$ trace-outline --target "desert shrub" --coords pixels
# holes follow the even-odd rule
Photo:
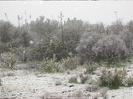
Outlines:
[[[92,92],[97,91],[99,86],[97,85],[88,85],[90,84],[86,85],[86,89],[85,87],[86,91]]]
[[[87,82],[88,78],[88,76],[86,75],[80,74],[80,76],[79,76],[81,80],[80,84],[81,83],[83,84]]]
[[[118,62],[116,61],[124,59],[128,56],[128,49],[126,47],[125,42],[116,35],[111,35],[107,36],[99,40],[93,47],[94,48],[92,48],[96,56],[95,59],[96,61],[103,60],[108,62],[109,63],[116,62],[114,61]]]
[[[6,43],[4,43],[0,42],[0,53],[6,52],[10,50]]]
[[[123,81],[123,86],[127,86],[128,87],[133,86],[133,77],[129,76],[130,77],[126,77]]]
[[[112,63],[118,62],[118,61],[126,59],[128,56],[129,58],[129,49],[128,49],[124,39],[122,39],[120,35],[110,34],[101,34],[101,35],[95,32],[86,33],[82,36],[79,44],[77,48],[76,49],[81,60],[80,61],[82,64],[86,62],[86,61],[90,63],[95,62],[105,61],[109,63],[109,64]]]
[[[104,70],[102,76],[100,78],[101,82],[100,85],[103,86],[108,87],[112,89],[116,89],[123,85],[123,79],[125,78],[126,72],[123,68],[123,70],[120,70],[116,69],[111,71],[109,70]]]
[[[41,41],[33,47],[31,48],[29,52],[29,56],[28,56],[30,60],[35,61],[33,60],[38,60],[40,61],[44,59],[45,58],[47,58],[52,59],[53,57],[54,56],[55,56],[57,60],[61,60],[63,58],[68,56],[68,54],[65,49],[65,47],[62,42],[54,38],[47,37],[49,38],[43,38],[43,41]]]
[[[112,24],[107,27],[109,31],[109,33],[113,34],[117,34],[117,35],[123,30],[124,26],[121,20],[118,20],[112,23]]]
[[[2,86],[2,81],[0,77],[0,86]]]
[[[83,84],[87,82],[88,78],[88,76],[83,74],[79,74],[81,75],[73,76],[69,79],[69,83],[76,83]]]
[[[1,21],[0,19],[0,41],[4,43],[10,42],[11,38],[11,33],[12,35],[11,31],[12,33],[13,26],[10,22],[6,21]]]
[[[100,35],[99,34],[95,32],[94,33],[92,32],[88,32],[90,33],[85,33],[81,38],[80,42],[76,49],[76,52],[77,50],[79,57],[80,55],[80,62],[83,63],[86,61],[91,61],[95,58],[95,54],[92,49],[92,47],[93,47],[95,43],[98,43],[96,42],[100,39]]]
[[[131,56],[133,52],[133,33],[131,32],[127,29],[122,29],[124,30],[120,32],[120,36],[123,41],[125,42],[126,46],[128,49],[130,53]]]
[[[129,87],[132,86],[133,86],[133,78],[131,77],[129,77],[127,81],[127,83]]]
[[[92,64],[88,63],[84,63],[84,65],[83,65],[86,69],[85,74],[88,73],[93,73],[93,70],[94,72],[97,68],[98,66],[99,68],[99,64],[95,63]]]
[[[133,33],[133,21],[131,19],[126,25],[127,29],[132,33]]]
[[[79,66],[78,58],[76,57],[68,57],[66,58],[61,60],[62,67],[66,70],[68,70],[66,69],[72,70],[76,68],[77,68],[78,64]]]
[[[77,78],[78,77],[74,76],[70,78],[68,82],[71,83],[79,83],[77,82]]]
[[[41,69],[40,67],[41,71],[50,73],[61,72],[60,66],[58,62],[57,62],[53,59],[44,59],[41,63]]]
[[[2,53],[0,58],[1,66],[5,68],[7,68],[14,69],[15,67],[16,62],[16,58],[15,54],[8,52],[6,53]]]
[[[26,62],[28,59],[28,55],[30,51],[28,48],[20,47],[16,48],[14,48],[13,51],[16,55],[18,59],[18,61],[22,62]]]

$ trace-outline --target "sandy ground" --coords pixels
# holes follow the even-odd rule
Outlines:
[[[2,86],[0,86],[0,99],[104,99],[100,91],[93,91],[91,92],[85,89],[87,88],[88,84],[76,84],[68,83],[68,79],[73,76],[77,76],[78,73],[83,71],[80,69],[76,70],[73,72],[69,74],[65,73],[51,74],[42,74],[33,70],[24,69],[20,69],[11,71],[12,70],[6,70],[0,69],[0,75],[2,82]],[[106,99],[133,99],[133,87],[126,87],[115,90],[108,90],[106,95]],[[96,98],[97,97],[99,98]]]

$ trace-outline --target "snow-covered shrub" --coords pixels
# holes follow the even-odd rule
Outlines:
[[[88,75],[80,74],[79,76],[81,80],[80,84],[81,83],[83,84],[86,83],[88,79]]]
[[[7,44],[0,42],[0,53],[7,52],[10,50],[8,46],[7,45]]]
[[[84,63],[86,61],[91,61],[95,58],[95,54],[92,49],[92,47],[93,47],[95,43],[98,43],[96,42],[100,39],[100,35],[98,33],[94,32],[90,32],[88,33],[84,33],[82,37],[81,38],[80,42],[76,49],[77,53],[78,51],[78,55],[79,55],[81,60],[79,61],[82,63]]]
[[[68,53],[67,53],[65,48],[62,42],[54,38],[49,38],[49,37],[45,39],[45,37],[42,42],[41,40],[38,44],[34,44],[36,45],[30,49],[28,56],[29,60],[33,61],[36,60],[42,61],[45,57],[46,58],[52,59],[54,55],[58,61],[59,60],[60,60],[65,57],[68,56]]]
[[[0,57],[0,62],[2,67],[7,68],[14,69],[15,67],[16,62],[16,58],[15,54],[8,52],[6,53],[2,53]]]
[[[116,89],[123,85],[123,79],[125,79],[126,73],[126,72],[123,68],[123,70],[114,69],[116,70],[104,70],[102,76],[100,78],[100,82],[101,80],[100,85],[101,86],[103,86],[108,87],[112,89],[112,88],[115,89]]]
[[[86,83],[89,78],[88,75],[82,74],[80,74],[76,76],[72,76],[69,80],[69,83],[77,83],[82,84]]]
[[[133,77],[131,76],[127,77],[123,80],[123,86],[127,86],[125,87],[129,86],[127,87],[133,86]]]
[[[27,62],[28,58],[28,55],[30,51],[29,48],[19,47],[14,50],[16,52],[14,52],[16,55],[18,59],[18,61],[23,62]]]
[[[41,68],[40,68],[42,72],[46,72],[50,73],[61,72],[60,66],[58,61],[57,63],[54,59],[44,59],[41,63]]]
[[[132,52],[133,54],[133,33],[131,32],[127,29],[123,29],[123,31],[121,31],[119,36],[120,36],[121,39],[125,42],[126,46],[128,49],[131,55]]]
[[[72,70],[76,68],[77,68],[78,64],[79,66],[78,58],[76,57],[68,57],[66,58],[61,60],[61,64],[64,69],[67,70],[67,69]]]
[[[78,83],[77,78],[78,77],[74,76],[70,78],[68,82],[71,83]]]
[[[95,55],[95,59],[99,61],[100,60],[104,60],[109,62],[118,61],[120,59],[125,59],[128,55],[128,50],[126,46],[124,41],[116,35],[108,35],[110,36],[106,36],[99,40],[98,40],[97,44],[96,42],[92,49],[94,51]]]
[[[2,81],[0,77],[0,86],[2,86]]]
[[[117,34],[117,35],[123,30],[124,26],[121,20],[118,20],[112,23],[112,24],[107,27],[109,33],[113,34]]]
[[[85,73],[88,74],[89,73],[93,73],[93,71],[95,71],[99,65],[95,63],[92,64],[86,63],[85,62],[84,66],[86,69]]]

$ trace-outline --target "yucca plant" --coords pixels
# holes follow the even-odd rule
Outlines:
[[[60,67],[58,66],[60,66],[58,62],[55,61],[55,59],[44,59],[41,63],[41,70],[45,72],[51,73],[60,72]]]

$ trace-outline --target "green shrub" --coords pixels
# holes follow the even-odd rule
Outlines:
[[[48,60],[50,59],[44,59],[41,63],[41,69],[42,71],[50,73],[61,72],[61,70],[59,66],[60,66],[58,62],[57,62],[53,59]]]
[[[111,89],[116,89],[123,85],[123,80],[125,77],[126,73],[124,69],[123,70],[119,70],[115,69],[114,71],[112,70],[113,71],[105,70],[104,69],[102,76],[100,78],[101,82],[100,85],[102,86],[109,87]]]
[[[76,57],[68,57],[66,58],[61,60],[61,63],[63,67],[65,70],[68,69],[72,70],[76,68],[77,68],[78,64],[79,66],[78,58]]]
[[[2,53],[0,58],[1,66],[5,68],[15,69],[13,68],[15,68],[16,60],[16,56],[12,53],[8,52],[6,53]]]

